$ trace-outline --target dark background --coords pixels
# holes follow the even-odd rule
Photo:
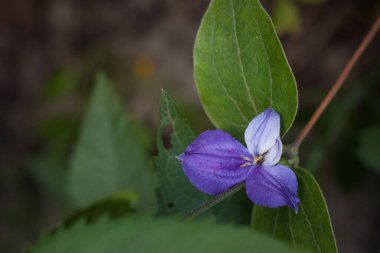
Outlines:
[[[202,0],[181,1],[175,0],[14,0],[0,2],[0,252],[19,252],[32,243],[44,232],[59,224],[66,212],[65,205],[60,195],[59,180],[56,171],[65,171],[92,85],[93,73],[103,68],[115,83],[128,112],[137,120],[143,123],[151,133],[151,150],[154,155],[154,134],[158,118],[158,100],[161,87],[165,88],[175,99],[199,132],[212,127],[204,113],[198,99],[193,81],[192,50],[196,32],[209,1]],[[366,128],[379,126],[380,36],[377,36],[350,75],[345,85],[306,140],[300,152],[302,165],[315,174],[326,196],[340,252],[377,252],[380,248],[380,170],[358,156],[362,133]],[[280,37],[298,83],[299,95],[299,112],[294,126],[285,139],[290,143],[333,83],[380,10],[380,3],[375,0],[314,0],[290,1],[293,10],[279,9],[278,1],[262,1],[276,22]],[[373,148],[374,158],[379,159],[380,150]]]

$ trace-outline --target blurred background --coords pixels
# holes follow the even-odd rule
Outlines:
[[[63,178],[80,126],[92,86],[94,71],[104,70],[114,82],[127,110],[133,119],[146,128],[150,153],[155,154],[154,136],[158,118],[158,101],[161,88],[167,89],[198,132],[212,128],[200,105],[193,81],[192,52],[196,32],[209,1],[203,0],[183,1],[167,0],[14,0],[0,2],[0,252],[21,252],[44,232],[59,224],[67,212],[64,196]],[[342,89],[306,140],[300,152],[301,165],[315,174],[326,196],[340,252],[378,252],[380,228],[380,36],[378,35],[360,60]],[[291,142],[331,86],[380,11],[380,2],[375,0],[268,0],[262,2],[272,17],[298,83],[299,95],[299,111],[296,121],[285,142]]]

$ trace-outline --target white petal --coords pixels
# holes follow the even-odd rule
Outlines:
[[[254,156],[262,155],[275,145],[277,139],[280,135],[280,116],[273,108],[269,108],[254,118],[249,124],[245,132],[245,141],[248,149],[250,153]]]
[[[274,146],[273,144],[273,148],[272,146],[265,155],[263,164],[266,165],[274,165],[278,163],[281,157],[282,153],[282,143],[279,137],[277,139]]]

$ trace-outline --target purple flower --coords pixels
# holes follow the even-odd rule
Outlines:
[[[283,206],[291,206],[297,214],[299,199],[297,196],[297,189],[298,185],[296,176],[291,169],[283,165],[277,164],[281,158],[282,150],[282,144],[280,138],[280,115],[274,110],[269,108],[254,118],[249,124],[244,135],[247,148],[224,131],[218,130],[210,130],[203,133],[188,146],[186,150],[179,158],[181,161],[184,172],[194,186],[201,191],[210,195],[216,195],[245,180],[246,182],[246,192],[251,201],[257,205],[273,208]]]

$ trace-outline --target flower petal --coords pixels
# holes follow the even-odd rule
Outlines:
[[[245,132],[245,141],[249,151],[253,156],[261,155],[268,151],[275,143],[277,138],[280,136],[280,116],[273,108],[269,108],[254,118],[249,124]]]
[[[252,158],[247,149],[240,143],[228,134],[220,130],[213,130],[202,133],[196,140],[191,143],[183,154],[179,158],[181,161],[184,172],[194,186],[195,186],[201,191],[213,196],[224,191],[236,184],[245,180],[250,166],[241,166],[247,162],[249,162],[242,157]]]
[[[249,198],[257,205],[274,208],[274,207],[289,206],[293,208],[296,213],[298,212],[298,207],[299,199],[297,196],[297,192],[298,184],[296,176],[292,170],[285,166],[281,165],[275,166],[258,166],[254,169],[251,170],[247,178],[246,185],[246,191]]]
[[[282,153],[282,143],[279,137],[276,141],[275,143],[268,151],[265,155],[264,158],[263,165],[274,165],[278,163],[281,157]]]

